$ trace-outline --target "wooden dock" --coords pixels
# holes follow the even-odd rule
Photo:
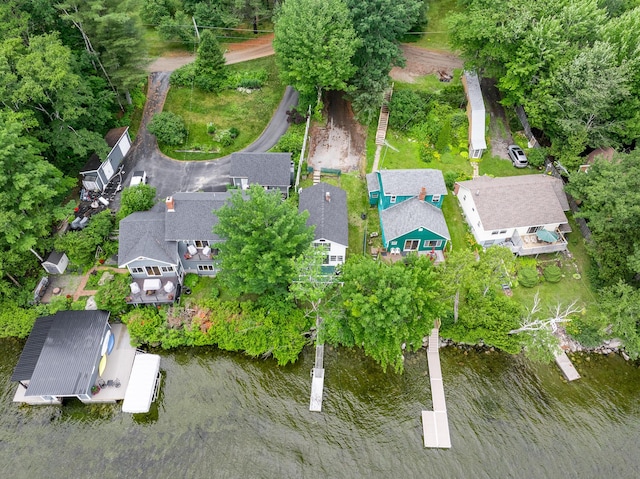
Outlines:
[[[312,382],[311,393],[309,411],[320,412],[322,409],[323,392],[324,378],[323,357],[324,351],[324,345],[322,344],[316,346],[316,352],[314,368],[311,370]]]
[[[427,351],[427,355],[432,397],[433,411],[422,411],[424,447],[435,448],[450,448],[451,444],[446,406],[439,354],[439,340],[438,329],[434,327],[429,338],[429,342]]]
[[[579,379],[581,377],[565,352],[559,349],[555,353],[555,361],[558,366],[561,370],[567,381],[571,381]]]

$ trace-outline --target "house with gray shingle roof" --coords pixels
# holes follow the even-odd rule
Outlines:
[[[137,287],[132,286],[131,303],[160,303],[173,302],[179,296],[185,273],[192,273],[203,275],[215,275],[217,271],[217,244],[223,240],[212,230],[219,220],[215,212],[230,198],[231,192],[198,192],[196,193],[178,193],[166,198],[164,212],[149,211],[133,213],[120,221],[118,262],[120,267],[128,269]]]
[[[231,154],[230,165],[230,178],[233,185],[238,188],[243,189],[248,189],[251,184],[258,184],[262,186],[267,190],[274,190],[279,189],[284,197],[288,197],[293,178],[293,164],[291,160],[291,153],[246,153],[239,152]]]
[[[103,191],[111,179],[117,171],[124,158],[131,148],[131,139],[128,131],[128,127],[110,129],[105,136],[105,141],[110,150],[107,156],[103,161],[96,153],[92,154],[86,164],[81,168],[82,183],[84,188],[90,191]]]
[[[379,211],[382,243],[388,253],[406,254],[413,252],[420,254],[431,254],[440,260],[444,259],[442,252],[451,238],[441,208],[444,196],[448,194],[442,172],[434,169],[410,169],[408,170],[380,170],[367,175],[367,183],[370,205],[377,206]]]
[[[571,231],[565,212],[570,209],[563,186],[562,180],[548,175],[537,174],[495,178],[484,176],[456,183],[454,193],[458,198],[465,218],[477,242],[482,246],[500,245],[509,247],[516,255],[529,255],[567,250],[565,234]]]
[[[323,247],[327,250],[324,263],[328,268],[334,269],[338,265],[344,263],[348,244],[348,221],[346,192],[340,188],[322,182],[302,190],[299,196],[299,212],[308,211],[309,215],[307,226],[315,226],[313,245],[317,247]]]

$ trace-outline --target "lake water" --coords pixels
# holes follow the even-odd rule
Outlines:
[[[640,478],[640,368],[617,357],[574,356],[582,379],[566,384],[555,365],[535,365],[524,359],[496,353],[466,352],[455,348],[441,348],[441,360],[450,425],[452,450],[423,449],[421,410],[432,406],[425,351],[407,356],[405,375],[385,374],[358,351],[325,349],[325,391],[322,414],[308,411],[314,351],[308,348],[297,363],[281,369],[275,363],[209,349],[193,349],[162,353],[163,380],[160,397],[149,415],[122,414],[119,405],[86,406],[80,403],[38,407],[19,406],[11,403],[16,385],[8,381],[24,343],[0,340],[0,475],[9,478],[59,477],[242,478],[599,478]]]

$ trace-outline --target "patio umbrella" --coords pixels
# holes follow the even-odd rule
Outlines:
[[[536,233],[538,239],[545,242],[552,243],[556,242],[558,240],[559,236],[554,232],[544,229],[539,229]]]

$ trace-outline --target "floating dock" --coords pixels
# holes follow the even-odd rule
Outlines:
[[[323,357],[324,349],[324,344],[316,345],[316,352],[314,368],[311,370],[312,382],[311,393],[309,411],[320,412],[322,409],[323,392],[324,378]]]
[[[434,328],[431,333],[428,344],[427,355],[431,388],[432,394],[433,411],[422,411],[424,447],[435,448],[451,448],[451,444],[446,406],[439,354],[439,340],[438,329]]]
[[[577,371],[575,367],[565,352],[559,349],[555,353],[555,361],[558,366],[561,370],[567,381],[571,381],[579,379],[581,377]]]

